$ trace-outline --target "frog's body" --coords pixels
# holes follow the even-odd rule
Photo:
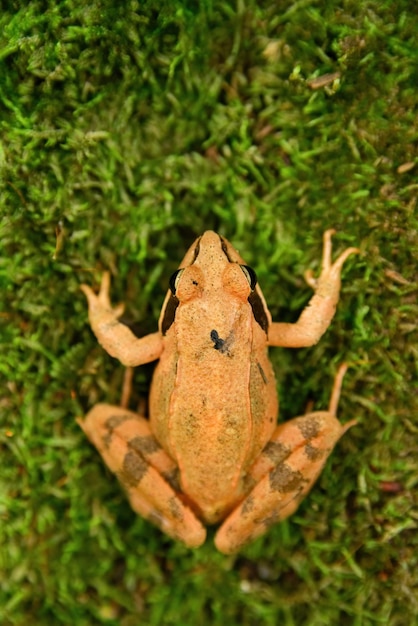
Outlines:
[[[201,545],[207,535],[203,524],[224,521],[217,534],[216,545],[223,552],[235,552],[246,542],[262,533],[270,524],[292,513],[314,482],[333,447],[348,426],[341,426],[335,415],[343,370],[337,378],[329,411],[311,413],[277,427],[278,404],[274,374],[267,353],[268,345],[298,347],[315,344],[332,320],[339,294],[341,268],[346,258],[356,250],[350,247],[331,265],[331,231],[325,232],[323,268],[319,281],[308,278],[316,293],[296,324],[273,323],[254,273],[225,239],[209,230],[193,244],[173,278],[160,316],[159,332],[137,340],[128,329],[117,321],[122,308],[112,309],[108,295],[109,278],[106,273],[98,297],[87,285],[82,288],[89,301],[89,316],[93,330],[105,349],[127,365],[139,365],[158,358],[150,395],[150,421],[121,407],[97,405],[80,424],[125,487],[134,510],[153,521],[169,534],[191,546]]]
[[[158,440],[179,467],[182,488],[195,504],[203,520],[208,523],[218,522],[244,495],[243,480],[253,459],[259,454],[274,430],[277,417],[277,395],[274,375],[267,354],[266,333],[255,319],[248,299],[250,287],[241,267],[243,261],[233,249],[228,251],[232,264],[222,249],[219,237],[211,233],[205,239],[188,275],[180,276],[176,295],[182,303],[176,310],[176,322],[171,325],[164,338],[164,348],[155,372],[150,395],[150,411],[151,427]],[[181,265],[187,267],[190,259],[186,258]],[[227,297],[218,297],[223,291]],[[225,293],[226,283],[231,286]],[[258,400],[251,405],[251,398]]]

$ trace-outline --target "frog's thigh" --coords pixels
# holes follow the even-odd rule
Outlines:
[[[98,450],[109,469],[115,473],[126,491],[134,511],[154,523],[170,536],[185,543],[188,547],[195,547],[205,542],[206,530],[194,514],[182,501],[177,492],[177,469],[175,464],[162,448],[151,433],[148,420],[130,411],[117,406],[100,404],[95,406],[79,424],[89,439]]]
[[[232,553],[240,549],[244,544],[265,532],[269,526],[291,515],[312,486],[317,478],[327,458],[338,440],[352,423],[342,426],[333,414],[321,410],[296,418],[277,427],[271,439],[251,469],[250,479],[255,485],[243,502],[232,512],[219,529],[215,539],[216,546],[221,552]]]

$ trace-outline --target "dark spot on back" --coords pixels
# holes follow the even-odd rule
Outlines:
[[[255,479],[252,475],[248,473],[243,477],[242,484],[244,493],[249,493],[254,488],[257,483]]]
[[[254,509],[254,497],[250,495],[244,501],[241,508],[241,513],[244,517],[245,516],[249,513],[251,513]]]
[[[268,380],[260,363],[257,360],[257,364],[259,371],[264,383],[267,384]]]
[[[289,493],[302,487],[304,480],[303,476],[301,472],[292,470],[287,464],[281,463],[269,473],[270,486],[273,491],[279,491],[283,493]]]
[[[129,448],[141,454],[145,455],[150,455],[156,452],[161,449],[160,445],[152,435],[146,436],[138,436],[130,440],[128,443]]]
[[[107,432],[102,438],[102,442],[105,449],[108,449],[110,446],[112,439],[112,432]]]
[[[137,487],[141,480],[148,470],[148,465],[144,459],[136,453],[132,451],[129,451],[124,458],[122,469],[117,475],[122,484],[129,488]]]
[[[179,503],[175,496],[169,499],[169,506],[170,512],[175,520],[182,520],[183,518],[183,514]]]
[[[124,422],[132,418],[132,417],[133,416],[128,413],[125,414],[115,415],[108,418],[105,423],[105,427],[111,430],[115,429],[118,426]]]
[[[307,418],[302,420],[298,423],[298,427],[303,436],[306,440],[310,440],[318,436],[320,429],[320,425],[318,420],[314,418]]]
[[[215,329],[210,332],[210,338],[214,344],[214,348],[223,354],[229,354],[229,346],[231,342],[233,336],[232,332],[225,341],[224,339],[220,338],[218,333]]]
[[[104,424],[108,431],[102,438],[103,445],[107,449],[110,447],[112,439],[113,431],[116,428],[121,424],[128,420],[133,416],[127,413],[125,414],[121,414],[112,416],[107,419]]]
[[[304,451],[308,459],[312,461],[316,461],[324,457],[326,451],[323,449],[318,448],[313,446],[309,443],[307,443],[304,448]]]
[[[180,476],[179,469],[177,467],[170,471],[171,472],[166,472],[162,474],[163,479],[169,484],[174,491],[178,492],[181,490],[180,485],[179,474]]]
[[[282,462],[289,456],[290,452],[290,448],[282,443],[281,442],[269,441],[263,449],[262,454],[266,456],[276,465]]]
[[[268,528],[274,524],[278,523],[281,519],[280,515],[280,511],[282,507],[277,508],[279,509],[275,509],[270,512],[268,516],[264,517],[261,521],[265,528]]]

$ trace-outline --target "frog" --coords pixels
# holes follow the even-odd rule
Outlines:
[[[85,283],[80,287],[87,299],[90,326],[102,348],[129,369],[157,360],[150,388],[148,413],[130,410],[125,401],[120,405],[98,403],[78,422],[88,439],[97,449],[109,469],[119,480],[135,512],[190,549],[205,543],[208,525],[218,525],[214,538],[215,547],[223,554],[235,554],[278,522],[294,513],[317,479],[337,442],[356,421],[341,423],[337,417],[337,407],[347,364],[343,363],[336,374],[327,410],[312,411],[278,424],[279,404],[275,374],[268,355],[269,347],[301,348],[315,345],[330,325],[339,299],[343,264],[358,248],[348,247],[332,263],[332,228],[324,232],[321,269],[318,279],[308,270],[304,277],[314,293],[295,323],[273,322],[255,273],[225,237],[209,230],[195,240],[169,282],[169,288],[162,307],[157,331],[139,338],[120,319],[125,305],[112,306],[110,295],[110,273],[104,271],[98,293]]]

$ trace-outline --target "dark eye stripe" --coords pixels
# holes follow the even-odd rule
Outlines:
[[[167,303],[161,325],[161,331],[164,336],[174,322],[176,310],[179,304],[179,299],[173,294],[169,299]]]
[[[178,279],[180,275],[183,271],[184,270],[180,268],[173,273],[169,280],[169,288],[174,296],[176,292]]]
[[[256,321],[267,334],[268,328],[268,320],[264,306],[261,298],[256,291],[252,291],[249,296],[248,299],[249,304],[251,305],[253,314]]]

